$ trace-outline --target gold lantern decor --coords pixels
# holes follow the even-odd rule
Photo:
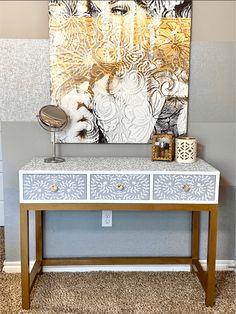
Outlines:
[[[155,161],[155,160],[172,161],[174,158],[174,136],[173,134],[169,134],[159,133],[152,136],[152,160]]]

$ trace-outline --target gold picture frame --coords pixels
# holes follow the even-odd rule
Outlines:
[[[174,158],[174,135],[172,134],[159,133],[152,136],[152,160],[154,161],[158,160],[165,161],[172,161]]]

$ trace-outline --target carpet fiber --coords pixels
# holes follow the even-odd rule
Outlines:
[[[217,288],[216,305],[212,308],[205,307],[203,290],[195,275],[187,272],[162,272],[158,273],[152,272],[93,272],[89,273],[45,273],[40,276],[36,283],[31,295],[31,310],[27,311],[21,311],[21,299],[20,274],[8,274],[0,273],[0,314],[24,313],[53,314],[73,313],[84,314],[90,313],[97,314],[104,313],[111,314],[115,313],[134,314],[156,314],[161,313],[172,314],[183,314],[188,313],[198,314],[211,313],[236,314],[236,277],[234,272],[221,272],[217,273]],[[3,254],[0,247],[0,256],[3,256]]]

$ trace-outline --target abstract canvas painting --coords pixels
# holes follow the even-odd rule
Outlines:
[[[130,0],[126,1],[118,0],[49,0],[51,99],[52,104],[61,107],[69,117],[68,127],[57,135],[57,141],[61,143],[149,143],[153,134],[157,132],[172,133],[177,136],[186,134],[187,123],[191,33],[191,12],[192,4],[190,0],[169,1],[161,0]]]

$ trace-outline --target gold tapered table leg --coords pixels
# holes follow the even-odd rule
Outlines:
[[[21,204],[20,209],[20,223],[21,245],[21,274],[22,296],[22,308],[25,309],[29,309],[30,307],[30,283],[29,262],[29,215],[27,207],[25,205]]]
[[[43,211],[36,211],[35,214],[35,227],[36,245],[36,261],[41,265],[40,270],[40,274],[42,271],[42,267],[43,249]]]
[[[207,273],[206,294],[206,306],[213,306],[215,303],[215,287],[216,283],[215,272],[216,250],[217,236],[217,216],[218,206],[215,206],[215,208],[209,211],[209,218],[208,239],[208,246],[207,267]]]
[[[193,211],[192,214],[192,248],[191,246],[192,255],[191,255],[193,260],[199,260],[199,247],[200,229],[200,212],[198,211]],[[192,272],[193,270],[193,265],[192,267]]]

